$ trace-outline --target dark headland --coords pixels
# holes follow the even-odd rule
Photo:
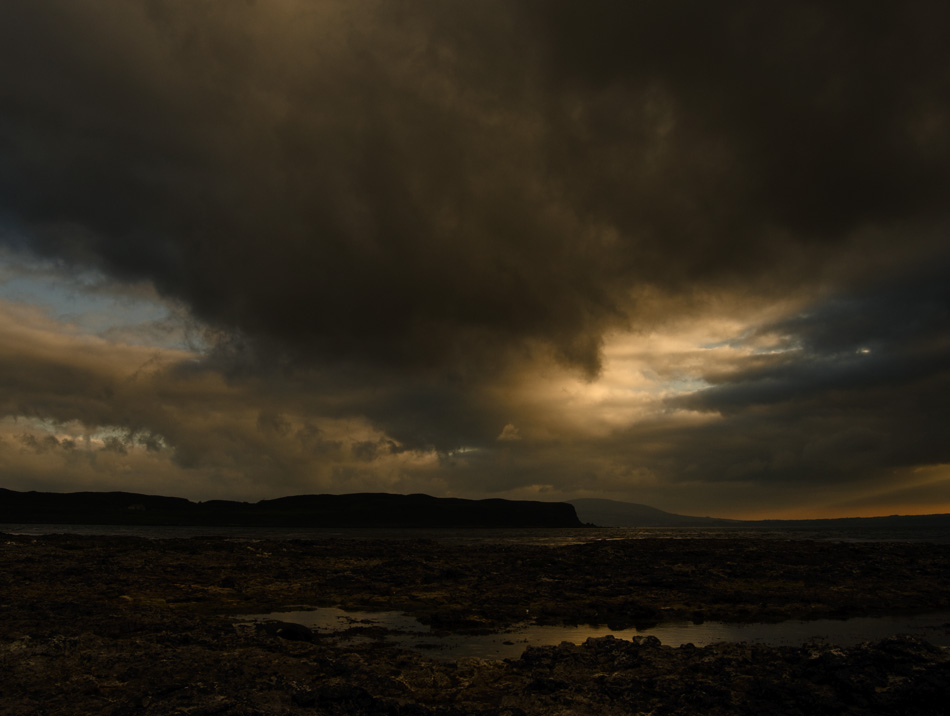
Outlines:
[[[87,492],[65,493],[19,492],[0,488],[0,523],[131,525],[154,526],[323,527],[437,528],[478,527],[502,528],[517,527],[582,527],[573,506],[566,503],[503,500],[499,499],[472,500],[453,498],[438,498],[422,494],[361,493],[340,495],[298,495],[252,503],[220,500],[193,502],[183,498],[146,495],[126,492]]]
[[[423,494],[358,493],[339,495],[296,495],[252,503],[224,500],[193,502],[184,498],[121,492],[77,492],[73,493],[21,492],[0,488],[0,523],[81,525],[335,528],[521,528],[575,528],[585,526],[643,528],[707,528],[814,529],[840,528],[881,529],[950,529],[950,514],[904,515],[858,518],[779,520],[745,520],[675,514],[642,504],[590,498],[575,499],[567,503],[489,499],[438,498]]]

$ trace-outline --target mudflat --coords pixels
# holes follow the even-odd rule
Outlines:
[[[557,714],[944,714],[950,690],[950,653],[923,640],[903,636],[844,649],[818,641],[794,648],[731,643],[670,648],[649,637],[592,639],[583,644],[528,648],[520,658],[502,661],[437,659],[372,637],[351,646],[295,625],[238,625],[235,615],[324,606],[369,611],[403,611],[438,631],[462,634],[502,630],[523,622],[609,624],[618,629],[688,619],[744,622],[918,613],[950,610],[950,544],[858,543],[755,539],[645,539],[600,541],[558,547],[504,544],[457,545],[422,539],[394,540],[246,541],[216,538],[160,539],[66,535],[0,535],[0,714]]]

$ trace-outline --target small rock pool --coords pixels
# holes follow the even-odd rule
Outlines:
[[[798,646],[816,637],[840,646],[848,646],[901,634],[919,636],[938,646],[950,647],[950,612],[894,617],[863,617],[840,620],[829,619],[742,624],[715,622],[696,624],[690,622],[668,623],[642,629],[611,629],[606,626],[552,626],[524,625],[502,632],[483,635],[462,635],[434,632],[413,617],[401,612],[352,612],[333,607],[237,616],[240,623],[257,623],[275,621],[303,625],[325,638],[336,639],[340,645],[382,640],[448,659],[474,657],[489,659],[518,658],[527,646],[557,645],[562,642],[583,643],[587,638],[611,635],[617,638],[630,639],[635,636],[655,636],[665,645],[678,646],[687,643],[703,646],[722,641],[760,643],[772,646]]]

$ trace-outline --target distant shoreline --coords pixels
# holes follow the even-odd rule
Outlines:
[[[357,493],[338,495],[296,495],[251,503],[225,500],[194,502],[184,498],[124,492],[77,492],[73,493],[21,492],[0,488],[0,524],[23,524],[239,528],[575,528],[592,527],[659,528],[768,529],[947,530],[950,534],[950,514],[901,515],[783,520],[779,519],[746,520],[678,515],[640,504],[584,498],[565,502],[519,501],[499,499],[477,500],[433,497],[425,494]]]
[[[604,526],[629,527],[694,527],[727,528],[731,527],[773,529],[801,528],[806,529],[852,528],[867,529],[910,529],[925,528],[950,530],[950,514],[910,515],[894,515],[870,517],[848,517],[834,518],[741,520],[705,516],[701,517],[670,513],[642,504],[600,499],[584,498],[570,501],[575,507],[582,522]]]

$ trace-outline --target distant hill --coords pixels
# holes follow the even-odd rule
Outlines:
[[[569,501],[575,508],[581,522],[607,527],[697,527],[724,526],[742,524],[738,521],[722,518],[688,516],[666,512],[646,505],[612,500],[591,498],[582,498]]]
[[[195,503],[183,498],[156,496],[122,492],[90,492],[62,493],[18,492],[0,488],[0,523],[132,525],[149,525],[279,527],[581,527],[574,508],[569,504],[494,499],[474,500],[439,498],[418,494],[359,493],[344,495],[301,495],[250,503],[220,500]]]
[[[641,504],[593,498],[583,498],[569,501],[574,506],[581,521],[604,527],[733,527],[777,529],[888,529],[892,530],[925,528],[932,529],[950,529],[950,514],[912,515],[895,515],[875,517],[786,520],[739,520],[723,518],[689,516],[670,513]]]

